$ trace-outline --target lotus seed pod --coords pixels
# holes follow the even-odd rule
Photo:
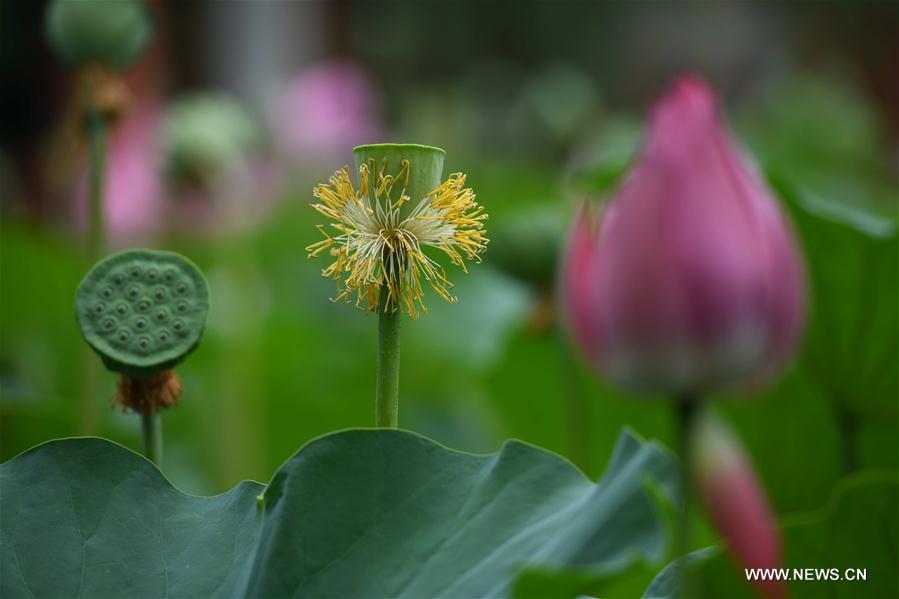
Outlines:
[[[201,93],[182,98],[172,103],[165,118],[162,134],[165,168],[169,177],[176,183],[209,187],[229,171],[244,165],[261,144],[262,133],[258,124],[250,110],[234,98],[221,94]]]
[[[90,63],[96,63],[118,70],[124,69],[140,56],[150,41],[153,31],[152,19],[145,5],[135,0],[118,0],[111,2],[64,0],[55,0],[49,5],[46,15],[45,28],[47,39],[59,57],[70,66],[80,66]]]
[[[194,350],[202,338],[209,306],[209,294],[207,282],[200,270],[185,257],[171,252],[137,249],[114,254],[96,264],[81,282],[76,294],[76,319],[85,340],[100,356],[108,369],[131,376],[146,378],[175,366]]]
[[[442,149],[418,144],[403,144],[382,143],[357,146],[353,151],[357,171],[364,165],[371,165],[384,170],[385,174],[397,173],[401,170],[404,160],[409,162],[408,180],[404,182],[404,188],[412,203],[412,207],[440,186],[446,152]]]
[[[466,260],[478,262],[488,243],[484,223],[488,218],[472,189],[465,186],[467,176],[459,171],[440,182],[446,152],[439,148],[415,144],[386,143],[358,146],[353,151],[358,178],[355,184],[349,166],[338,170],[327,183],[316,186],[312,195],[320,201],[311,207],[330,221],[330,226],[319,225],[318,230],[325,238],[306,247],[310,257],[326,254],[335,261],[322,271],[322,275],[334,279],[341,290],[336,298],[350,302],[355,296],[357,305],[372,312],[405,310],[413,320],[426,313],[423,285],[429,285],[438,296],[451,303],[458,301],[449,291],[453,286],[441,265],[428,255],[426,248],[442,251],[452,263],[467,273]],[[328,235],[332,226],[341,230],[341,236]]]

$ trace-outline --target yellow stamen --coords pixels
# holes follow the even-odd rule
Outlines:
[[[421,279],[425,279],[438,296],[451,303],[458,301],[449,291],[453,285],[448,281],[443,267],[424,253],[423,246],[429,246],[443,251],[452,263],[467,271],[465,259],[478,261],[488,242],[483,223],[488,217],[471,189],[464,187],[466,176],[455,172],[436,189],[426,195],[408,215],[403,216],[400,211],[411,198],[406,194],[412,166],[406,159],[396,174],[386,173],[386,161],[378,165],[373,160],[359,168],[360,184],[358,191],[353,187],[348,166],[338,170],[327,183],[316,186],[312,195],[320,201],[311,206],[327,219],[338,234],[330,236],[323,225],[316,225],[324,239],[307,246],[308,257],[315,257],[327,251],[335,260],[322,271],[323,276],[335,279],[339,292],[333,300],[350,302],[354,294],[356,306],[372,311],[404,309],[413,319],[427,313]],[[380,290],[386,286],[387,292],[384,307],[380,306]],[[399,181],[402,187],[397,193],[393,190]]]

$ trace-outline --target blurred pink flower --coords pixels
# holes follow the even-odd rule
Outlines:
[[[281,150],[292,157],[317,161],[331,161],[338,157],[350,156],[353,146],[376,141],[382,137],[382,130],[377,118],[379,99],[374,82],[360,66],[348,61],[336,60],[309,67],[295,76],[278,99],[271,114],[273,134]]]
[[[109,240],[112,245],[132,245],[137,240],[145,238],[160,229],[165,211],[165,185],[160,175],[161,148],[157,136],[161,121],[160,106],[154,101],[147,101],[137,106],[117,125],[111,129],[108,141],[103,193],[104,217]],[[86,228],[88,208],[88,182],[86,171],[76,189],[75,204],[79,228]]]
[[[803,323],[805,299],[803,266],[789,226],[763,180],[741,155],[719,121],[715,95],[703,80],[687,75],[678,80],[652,110],[648,138],[641,157],[610,201],[604,206],[597,222],[584,212],[577,217],[562,270],[563,305],[573,337],[591,363],[612,381],[633,390],[685,393],[758,382],[784,362],[795,345]]]
[[[739,568],[782,568],[781,541],[775,520],[763,489],[737,437],[722,421],[709,412],[699,417],[693,432],[691,464],[700,496],[716,529],[723,538]],[[754,582],[762,596],[777,598],[786,596],[786,589],[780,581],[771,580]]]

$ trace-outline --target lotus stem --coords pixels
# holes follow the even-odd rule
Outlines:
[[[678,596],[684,599],[694,596],[689,573],[688,556],[690,552],[692,515],[691,511],[692,503],[690,467],[693,431],[699,406],[699,397],[693,394],[685,394],[678,397],[675,402],[677,413],[677,444],[681,467],[680,488],[680,507],[675,539],[676,559],[680,559],[680,582]]]
[[[103,207],[103,189],[105,176],[106,156],[106,140],[107,126],[106,117],[97,111],[91,111],[87,116],[87,123],[90,153],[89,196],[88,253],[90,261],[95,261],[101,257],[105,242]]]
[[[396,428],[398,423],[398,399],[399,377],[400,341],[400,310],[388,308],[387,297],[388,290],[385,286],[381,292],[379,315],[377,363],[376,396],[376,426],[380,428]]]
[[[563,406],[565,411],[567,437],[569,444],[570,459],[588,476],[592,471],[592,462],[590,454],[591,425],[588,405],[580,375],[578,364],[561,328],[557,327],[556,332],[562,383]]]
[[[161,467],[163,450],[161,415],[157,412],[153,413],[142,413],[141,416],[143,443],[143,452],[145,456],[159,467]]]
[[[89,202],[87,256],[88,262],[92,263],[100,258],[104,252],[105,238],[103,211],[103,186],[105,178],[106,148],[106,119],[100,112],[92,110],[88,112],[86,120],[90,153],[89,176]],[[80,430],[81,434],[93,434],[96,425],[97,397],[99,370],[93,355],[89,350],[85,349],[86,363],[82,392]]]

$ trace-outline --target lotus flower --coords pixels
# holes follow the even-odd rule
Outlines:
[[[805,298],[803,266],[789,226],[767,186],[736,147],[719,120],[715,94],[702,80],[689,75],[678,80],[652,110],[648,139],[637,163],[596,219],[586,210],[576,220],[562,267],[563,304],[574,339],[591,364],[614,382],[633,390],[674,393],[698,393],[712,389],[757,383],[773,373],[789,356],[802,328]]]
[[[295,158],[326,163],[333,160],[346,158],[347,149],[365,143],[371,143],[381,136],[381,128],[377,118],[378,94],[375,85],[364,69],[351,62],[338,60],[324,63],[305,69],[290,81],[272,109],[272,128],[275,140],[283,152]]]
[[[699,418],[693,430],[691,463],[697,487],[713,524],[725,541],[730,552],[740,568],[782,568],[780,539],[775,520],[762,487],[736,436],[722,421],[709,412]],[[786,593],[781,581],[755,581],[760,592],[767,597],[783,597]]]

